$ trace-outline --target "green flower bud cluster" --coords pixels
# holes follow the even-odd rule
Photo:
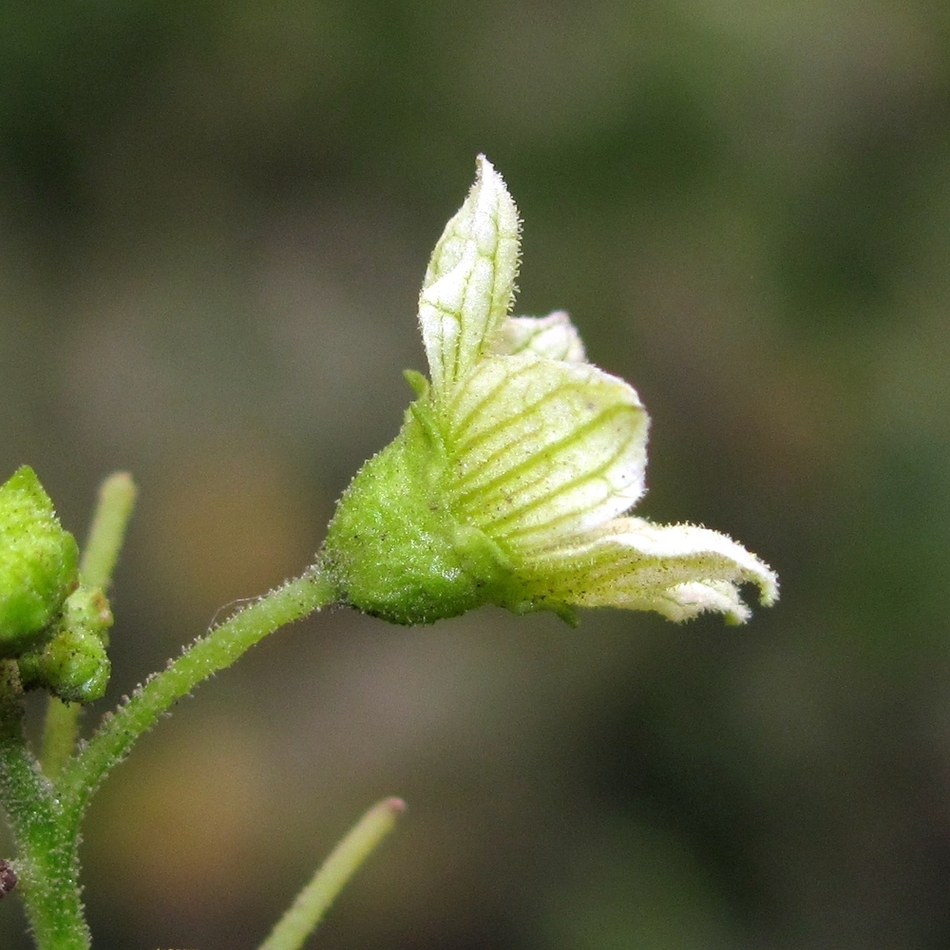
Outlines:
[[[51,501],[32,469],[24,465],[0,486],[0,659],[17,659],[23,688],[43,688],[66,701],[87,702],[102,696],[111,668],[106,654],[107,634],[112,618],[106,598],[101,590],[92,590],[80,584],[78,548],[74,537],[61,526]]]

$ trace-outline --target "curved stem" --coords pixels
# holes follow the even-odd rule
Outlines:
[[[152,675],[127,703],[106,720],[84,749],[65,765],[57,782],[64,811],[77,828],[89,798],[112,768],[123,759],[133,745],[169,707],[214,673],[229,666],[258,641],[278,628],[332,603],[336,596],[335,587],[316,567],[249,605],[196,641],[162,671]]]
[[[394,827],[396,819],[405,809],[405,803],[399,798],[389,798],[378,803],[368,811],[335,848],[272,931],[259,950],[298,950],[317,925],[339,892],[375,848]]]
[[[77,708],[51,700],[44,735],[45,776],[24,738],[22,693],[16,661],[0,660],[0,797],[16,840],[18,857],[14,864],[38,950],[90,950],[90,937],[80,898],[78,849],[80,823],[89,800],[113,766],[123,759],[134,744],[169,707],[212,674],[229,666],[267,634],[336,600],[336,588],[316,566],[304,574],[246,607],[189,646],[160,673],[153,675],[118,712],[107,718],[85,748],[71,756],[77,733]],[[113,570],[135,493],[129,476],[119,475],[106,480],[80,572],[86,585],[105,588]]]

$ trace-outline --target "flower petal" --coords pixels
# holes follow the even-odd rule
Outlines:
[[[545,317],[510,317],[502,323],[491,345],[491,353],[495,355],[511,355],[522,352],[531,352],[548,359],[581,364],[587,360],[581,338],[566,311],[556,311]]]
[[[437,395],[468,372],[478,360],[511,307],[518,264],[520,222],[515,205],[501,177],[484,156],[478,156],[477,177],[464,204],[447,225],[433,252],[424,280],[419,303],[419,318],[434,389]]]
[[[687,620],[705,611],[723,612],[734,623],[744,622],[751,613],[739,596],[739,585],[750,582],[759,586],[762,605],[771,605],[778,597],[777,576],[763,561],[723,534],[705,528],[689,525],[658,526],[637,517],[618,518],[569,544],[535,555],[529,571],[544,588],[541,596],[580,606],[612,606],[624,608],[654,610],[675,621]]]
[[[450,504],[458,516],[477,526],[509,550],[527,552],[554,544],[565,535],[592,528],[629,509],[643,493],[648,417],[631,386],[587,363],[554,362],[526,352],[513,356],[484,357],[444,408],[443,425],[454,477],[450,486]]]

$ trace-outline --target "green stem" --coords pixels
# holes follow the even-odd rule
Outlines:
[[[259,599],[196,641],[163,671],[152,676],[115,715],[107,718],[85,748],[72,755],[77,733],[76,708],[52,699],[48,712],[43,744],[45,776],[24,738],[22,693],[16,661],[0,661],[0,796],[17,844],[18,859],[13,863],[38,950],[90,950],[90,937],[80,898],[78,849],[80,824],[88,802],[109,771],[170,706],[216,672],[227,667],[267,634],[336,600],[336,587],[315,567],[299,578]],[[117,475],[105,482],[80,571],[84,584],[105,588],[111,576],[135,494],[129,476]]]
[[[106,589],[109,585],[135,501],[136,489],[131,476],[124,472],[117,472],[107,477],[100,487],[98,502],[80,564],[80,573],[83,583],[90,587]]]
[[[67,703],[51,695],[47,699],[47,708],[43,728],[40,762],[44,774],[51,779],[55,779],[66,762],[75,750],[82,704],[76,703]]]
[[[405,803],[397,798],[390,798],[380,802],[368,811],[335,848],[272,931],[258,950],[298,950],[317,925],[339,892],[369,855],[392,829],[397,818],[405,809]]]
[[[36,759],[29,750],[23,735],[23,712],[15,661],[0,662],[0,793],[18,849],[18,857],[14,864],[18,877],[18,891],[22,897],[38,950],[90,950],[90,937],[83,913],[78,882],[78,835],[63,826],[61,806],[53,785],[40,773]]]
[[[62,796],[63,808],[77,828],[90,797],[111,769],[124,758],[137,739],[147,731],[166,710],[205,679],[234,663],[248,649],[274,630],[333,602],[337,591],[325,576],[312,567],[308,572],[249,605],[195,642],[179,657],[137,689],[130,700],[105,721],[83,750],[65,765],[57,783]]]
[[[83,552],[80,568],[81,581],[91,588],[107,589],[122,545],[134,504],[136,489],[131,476],[123,471],[110,475],[100,486],[98,503]],[[82,704],[63,702],[50,695],[43,730],[41,760],[44,773],[51,778],[55,778],[75,750]]]

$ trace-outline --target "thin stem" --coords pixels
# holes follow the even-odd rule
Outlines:
[[[152,675],[127,703],[106,720],[84,749],[66,764],[57,783],[62,795],[63,807],[77,827],[89,798],[112,768],[123,759],[139,737],[144,734],[169,707],[214,673],[231,665],[252,646],[274,630],[333,602],[337,592],[326,576],[313,569],[249,605],[191,645],[163,671]]]
[[[320,921],[340,891],[370,854],[393,828],[397,818],[405,809],[405,803],[399,798],[389,798],[378,803],[367,812],[336,847],[304,888],[258,950],[298,950]]]
[[[135,501],[136,488],[130,475],[125,472],[118,472],[107,477],[100,487],[98,502],[80,564],[80,574],[84,583],[90,587],[108,588]]]
[[[107,590],[121,548],[134,504],[136,489],[131,476],[123,471],[108,476],[100,487],[98,502],[80,564],[80,576],[87,587]],[[75,750],[82,705],[77,703],[66,703],[51,695],[48,700],[42,740],[41,762],[45,774],[52,779],[56,777]]]

